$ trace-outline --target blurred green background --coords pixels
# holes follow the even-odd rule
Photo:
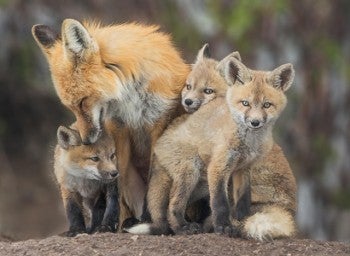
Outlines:
[[[48,236],[65,230],[66,224],[61,202],[52,174],[53,149],[56,142],[56,129],[61,124],[70,124],[74,117],[60,103],[54,91],[46,61],[31,35],[31,26],[38,23],[49,25],[59,30],[63,19],[67,18],[100,20],[105,24],[135,21],[150,24],[159,24],[162,30],[172,34],[174,42],[187,63],[192,63],[198,50],[205,42],[209,43],[213,57],[220,59],[235,50],[240,51],[243,60],[248,67],[268,70],[288,62],[293,63],[296,70],[296,79],[292,88],[288,93],[289,103],[275,130],[276,139],[283,148],[292,166],[298,182],[298,223],[301,233],[307,238],[350,241],[350,70],[350,0],[306,0],[302,1],[286,0],[219,0],[215,1],[189,0],[158,1],[144,0],[117,1],[93,0],[60,1],[56,0],[0,0],[0,221],[0,235],[20,239]]]

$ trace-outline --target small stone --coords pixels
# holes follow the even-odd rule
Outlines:
[[[135,242],[138,238],[140,236],[137,235],[135,235],[130,238]]]

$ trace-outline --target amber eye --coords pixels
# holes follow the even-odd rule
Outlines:
[[[272,104],[269,102],[265,102],[263,105],[264,108],[269,108]]]
[[[191,90],[192,86],[190,84],[186,84],[186,86],[187,90]]]
[[[207,88],[205,90],[204,88],[204,93],[207,94],[212,94],[214,92],[213,89]]]
[[[90,157],[89,159],[95,162],[97,162],[101,159],[99,157],[95,156],[94,157]]]
[[[241,105],[245,106],[249,106],[249,102],[245,100],[244,100],[240,102],[243,104]]]
[[[116,158],[116,154],[114,152],[112,155],[111,153],[110,159],[113,160]]]

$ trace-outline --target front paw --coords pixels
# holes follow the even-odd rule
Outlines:
[[[112,232],[112,233],[116,231],[115,227],[114,227],[107,225],[102,225],[98,226],[95,230],[95,232],[99,233],[103,233]]]
[[[231,237],[238,237],[239,235],[239,233],[237,229],[233,226],[229,224],[230,225],[218,225],[214,226],[214,232],[217,234],[222,234],[227,235]]]
[[[175,234],[182,235],[190,235],[202,233],[202,228],[200,224],[193,222],[191,223],[186,223],[186,224],[175,229]]]
[[[70,237],[74,237],[79,234],[86,233],[86,230],[84,229],[71,229],[67,231],[60,234],[58,235],[61,236]]]

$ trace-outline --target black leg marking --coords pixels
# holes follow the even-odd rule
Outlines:
[[[72,198],[69,198],[67,201],[66,208],[66,212],[67,218],[69,222],[69,230],[62,235],[64,235],[70,237],[76,236],[77,234],[86,232],[86,230],[84,218],[81,206]]]
[[[118,190],[117,183],[112,182],[114,183],[107,184],[106,203],[106,207],[102,223],[98,230],[100,232],[114,232],[116,231],[119,217],[119,211],[118,194]]]
[[[250,186],[247,186],[245,189],[244,193],[242,195],[238,200],[235,207],[235,218],[240,221],[246,217],[250,214],[251,198],[251,191]]]
[[[213,216],[214,232],[217,233],[222,234],[226,234],[230,236],[237,236],[237,231],[232,225],[230,221],[230,211],[229,204],[226,191],[227,187],[224,181],[222,180],[218,185],[212,199],[212,208]]]
[[[98,228],[101,224],[105,213],[106,207],[106,201],[105,194],[103,193],[101,193],[98,198],[96,202],[93,207],[92,212],[91,226],[89,230],[89,233],[91,233],[95,232],[96,228]]]
[[[145,222],[147,223],[151,222],[151,217],[150,213],[148,209],[147,196],[147,192],[146,194],[143,201],[143,208],[141,218],[141,222]]]

